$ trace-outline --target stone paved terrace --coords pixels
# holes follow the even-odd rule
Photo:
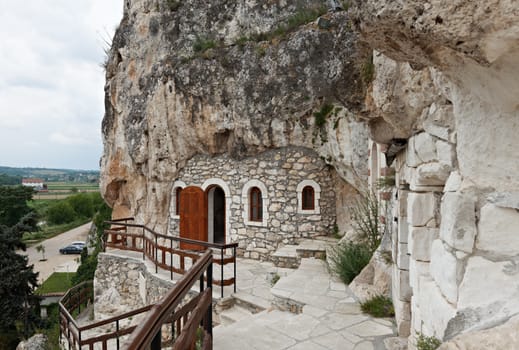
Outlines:
[[[233,324],[214,327],[214,350],[248,349],[269,350],[284,349],[333,350],[337,349],[368,350],[386,349],[383,340],[396,334],[393,322],[388,319],[376,319],[361,313],[359,305],[349,288],[330,275],[324,261],[312,258],[304,258],[297,270],[280,269],[264,262],[247,261],[248,271],[256,277],[248,279],[247,287],[239,290],[237,297],[244,298],[246,294],[251,293],[251,300],[261,300],[269,307],[265,310],[249,316],[243,316]],[[283,276],[271,289],[266,283],[273,271]],[[297,313],[278,310],[278,308],[301,312]]]
[[[312,258],[302,258],[300,267],[296,269],[276,267],[273,263],[247,259],[237,258],[237,291],[231,300],[235,305],[214,318],[220,324],[214,328],[214,350],[248,349],[289,350],[305,349],[378,350],[386,349],[383,340],[396,334],[393,321],[389,319],[376,319],[361,313],[359,305],[350,289],[335,277],[331,276],[324,260]],[[112,250],[108,253],[115,256],[130,258],[145,264],[151,274],[164,280],[169,280],[169,273],[159,270],[156,275],[154,266],[149,260],[142,262],[142,255],[128,251]],[[212,295],[217,301],[220,296],[220,288],[216,287]],[[232,286],[225,287],[225,296],[232,295]],[[272,288],[271,281],[276,276],[281,277]],[[97,320],[113,315],[96,315]],[[226,275],[232,271],[226,271]]]

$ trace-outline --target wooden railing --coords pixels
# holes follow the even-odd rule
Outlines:
[[[60,315],[60,336],[66,337],[69,349],[81,349],[85,345],[91,350],[98,344],[104,349],[108,349],[109,343],[115,345],[116,349],[147,349],[156,350],[161,349],[163,345],[176,350],[194,349],[196,344],[200,349],[208,350],[212,349],[212,265],[213,261],[211,251],[207,250],[163,298],[156,305],[149,305],[105,320],[85,325],[80,327],[72,315],[80,315],[81,307],[93,302],[93,290],[92,281],[84,282],[68,291],[59,303]],[[147,313],[144,320],[137,325],[131,325],[124,327],[120,327],[122,320],[131,320],[135,315]],[[199,293],[187,301],[188,294],[197,281],[200,281]],[[103,327],[109,325],[115,326],[115,331],[107,330]],[[162,332],[163,325],[169,324],[168,332]],[[129,335],[129,339],[123,341],[121,337]],[[86,331],[92,336],[84,336]]]
[[[59,302],[60,320],[60,338],[65,337],[67,341],[69,349],[82,349],[83,346],[87,346],[90,350],[94,349],[94,345],[100,344],[103,349],[107,349],[110,341],[116,345],[116,349],[120,349],[121,337],[132,333],[136,325],[124,327],[120,327],[121,321],[132,318],[133,316],[147,312],[151,309],[153,305],[149,305],[117,316],[97,322],[80,326],[75,318],[81,315],[81,309],[93,304],[93,281],[86,281],[70,289]],[[107,326],[113,325],[113,331],[107,328]]]
[[[162,345],[166,345],[174,350],[185,350],[198,348],[206,350],[212,349],[212,267],[213,259],[212,254],[208,249],[192,267],[164,298],[151,309],[146,318],[131,335],[127,344],[129,350],[149,349],[154,350],[161,349]],[[185,298],[198,280],[200,284],[199,293],[187,302]],[[170,336],[163,336],[162,330],[166,324],[170,326]],[[204,281],[207,281],[206,288],[204,290]]]
[[[210,249],[216,256],[212,261],[220,266],[220,280],[213,279],[213,285],[219,285],[221,290],[221,296],[223,299],[225,286],[233,285],[233,289],[236,294],[236,255],[237,243],[225,244],[212,243],[160,234],[143,225],[130,223],[134,218],[125,218],[105,222],[111,225],[110,229],[105,230],[104,243],[105,247],[131,251],[141,252],[144,260],[147,258],[155,264],[155,272],[157,273],[159,267],[170,272],[170,279],[173,280],[175,272],[182,275],[186,274],[186,268],[195,263],[202,253],[200,251],[184,250],[177,247],[182,243],[199,246],[203,250]],[[233,263],[233,277],[229,278],[224,278],[224,266]],[[231,254],[226,254],[229,250]]]

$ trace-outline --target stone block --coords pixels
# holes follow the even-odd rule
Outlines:
[[[409,270],[409,282],[411,287],[413,291],[419,290],[419,281],[420,277],[430,277],[430,264],[427,262],[417,261],[413,259],[410,259]]]
[[[519,214],[516,209],[499,207],[493,204],[486,204],[481,208],[479,224],[479,231],[476,242],[476,248],[496,254],[512,256],[518,254],[519,240]]]
[[[445,249],[443,242],[438,239],[433,242],[431,255],[432,255],[430,266],[430,273],[443,294],[450,303],[456,303],[458,298],[458,285],[461,279],[461,275],[463,266],[464,265],[462,261],[457,260],[455,256]]]
[[[403,301],[396,299],[397,300],[393,300],[393,302],[395,313],[395,318],[397,321],[410,321],[411,319],[411,304],[412,303]]]
[[[442,164],[446,166],[450,169],[452,169],[454,165],[454,158],[455,150],[454,145],[451,144],[447,142],[440,140],[439,139],[436,143],[437,155],[438,160],[440,164]]]
[[[407,215],[407,204],[409,191],[403,190],[398,190],[398,211],[399,217],[406,217]]]
[[[434,281],[427,277],[420,277],[420,288],[418,292],[417,304],[419,305],[422,325],[429,332],[423,332],[429,335],[433,335],[439,339],[443,339],[450,321],[453,319],[456,314],[456,309],[443,297],[442,293]]]
[[[404,243],[399,243],[398,246],[398,251],[397,256],[396,263],[399,269],[405,270],[409,270],[409,260],[408,249],[408,245]]]
[[[407,219],[408,223],[412,226],[425,226],[429,221],[434,220],[435,214],[436,200],[433,193],[416,193],[412,192],[408,194],[408,202],[407,211],[408,215]]]
[[[444,192],[454,192],[458,191],[461,187],[462,182],[462,178],[458,171],[454,171],[452,172],[451,172],[448,178],[444,188]]]
[[[411,256],[414,260],[423,261],[430,261],[431,257],[431,249],[432,243],[438,236],[439,229],[434,228],[410,227],[408,247]]]
[[[449,192],[444,194],[441,206],[441,211],[440,238],[452,247],[467,253],[472,253],[476,233],[475,200],[474,195],[467,193],[453,192]]]
[[[445,184],[450,173],[451,167],[441,163],[437,162],[432,162],[428,163],[419,165],[416,169],[412,174],[410,185],[411,190],[414,190],[416,188],[426,186],[442,186]]]
[[[397,230],[398,236],[398,242],[403,243],[408,243],[409,229],[409,225],[406,217],[400,217],[398,223]]]
[[[408,142],[407,153],[407,159],[406,161],[409,166],[414,167],[424,163],[432,161],[437,160],[437,154],[436,149],[435,142],[433,137],[427,133],[422,133],[410,138]]]
[[[394,266],[393,273],[392,284],[392,288],[393,298],[403,301],[410,301],[411,295],[412,295],[412,291],[409,284],[409,271],[401,270]]]

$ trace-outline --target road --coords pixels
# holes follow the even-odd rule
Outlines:
[[[39,272],[38,281],[40,284],[54,272],[73,272],[77,270],[79,260],[80,256],[75,254],[71,255],[63,255],[59,253],[59,248],[63,247],[74,241],[86,241],[91,224],[92,223],[88,223],[71,230],[70,230],[59,235],[41,242],[41,243],[45,248],[45,255],[46,261],[40,261],[42,258],[42,253],[37,251],[35,247],[39,245],[39,243],[27,248],[26,252],[20,251],[17,253],[29,256],[29,264],[34,264],[34,272]]]

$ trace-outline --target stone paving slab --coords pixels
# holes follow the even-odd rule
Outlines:
[[[320,349],[327,350],[385,350],[383,339],[395,335],[395,325],[388,319],[376,319],[361,313],[359,304],[348,287],[330,275],[324,261],[311,258],[302,260],[299,269],[282,277],[270,290],[273,296],[273,301],[284,301],[288,304],[295,303],[300,305],[299,314],[276,310],[271,308],[251,316],[243,318],[237,322],[227,326],[214,327],[214,350],[250,349],[265,350],[285,349],[290,350]],[[249,286],[248,290],[254,290],[254,286]],[[259,278],[255,281],[262,281],[266,279]],[[243,289],[240,294],[247,293]]]

